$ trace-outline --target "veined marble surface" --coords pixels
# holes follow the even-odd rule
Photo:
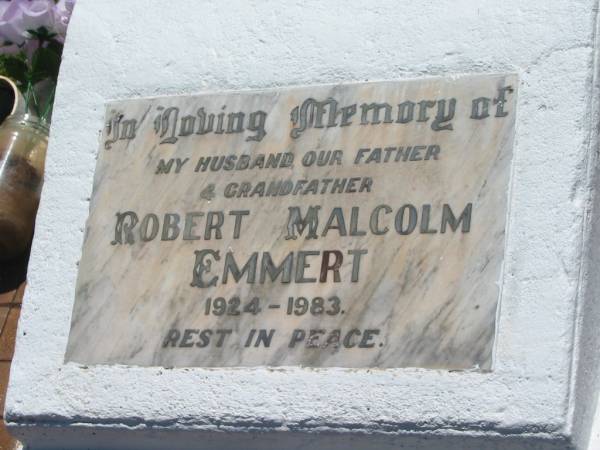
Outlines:
[[[66,360],[86,364],[222,367],[275,366],[491,369],[503,250],[518,80],[512,73],[309,87],[128,100],[108,104],[79,275]]]

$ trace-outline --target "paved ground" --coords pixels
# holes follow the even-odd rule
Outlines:
[[[0,413],[3,417],[5,397],[11,362],[13,356],[17,324],[20,312],[25,283],[24,282],[17,288],[4,293],[0,293],[0,395]],[[3,418],[0,423],[0,450],[11,450],[15,448],[15,442],[6,431]]]

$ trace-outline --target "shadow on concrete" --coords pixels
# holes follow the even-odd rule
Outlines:
[[[15,290],[26,280],[27,270],[31,247],[31,242],[26,251],[17,257],[7,261],[0,261],[0,294],[3,293]]]

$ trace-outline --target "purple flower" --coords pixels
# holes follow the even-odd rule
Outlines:
[[[20,45],[24,42],[27,36],[23,27],[22,16],[22,12],[20,6],[21,1],[15,0],[17,1],[4,1],[0,2],[0,37],[5,43],[10,42],[13,44]]]
[[[75,1],[76,0],[60,0],[58,4],[64,4],[66,9],[70,12],[68,13],[72,13],[74,7]]]
[[[0,0],[0,40],[20,46],[30,37],[28,30],[37,30],[43,26],[49,31],[57,34],[57,40],[63,42],[66,34],[66,30],[74,4],[75,0],[61,0],[55,4],[53,0],[11,0],[13,1]]]
[[[18,2],[21,13],[22,28],[27,31],[30,30],[37,30],[42,27],[44,27],[50,31],[54,31],[55,18],[54,9],[53,11],[54,3],[52,0],[34,0],[30,1],[24,0],[18,1]]]
[[[54,8],[54,32],[58,34],[57,39],[63,43],[67,28],[74,5],[75,0],[60,0]]]

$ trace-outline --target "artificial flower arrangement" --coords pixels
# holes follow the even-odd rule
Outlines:
[[[0,74],[13,80],[24,96],[26,111],[36,115],[44,122],[49,121],[54,99],[54,94],[67,26],[74,6],[74,0],[2,0],[0,4]]]
[[[54,95],[67,26],[74,4],[74,0],[0,0],[0,80],[4,92],[8,84],[11,96],[0,100],[3,121],[0,125],[0,266],[28,257],[28,249],[34,230],[35,219],[44,177],[44,164],[48,140],[50,118],[54,101]]]

